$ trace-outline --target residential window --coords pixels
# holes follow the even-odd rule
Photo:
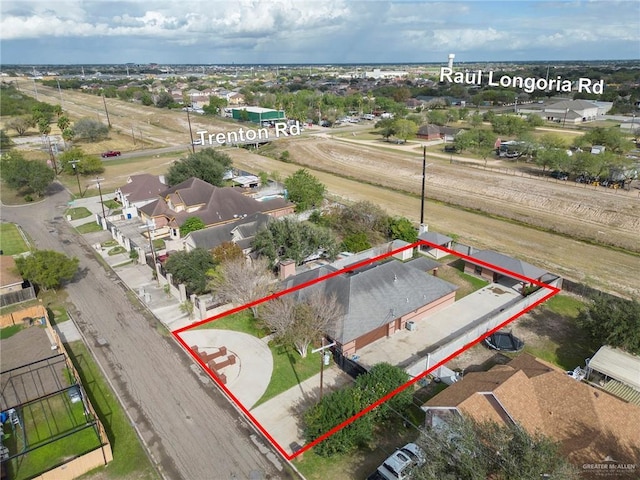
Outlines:
[[[482,275],[482,267],[477,265],[475,267],[475,274],[480,275]]]

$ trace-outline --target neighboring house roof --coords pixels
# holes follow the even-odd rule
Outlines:
[[[334,339],[343,344],[356,339],[367,333],[455,291],[458,287],[424,272],[414,264],[392,260],[384,263],[374,263],[350,272],[340,274],[318,283],[309,288],[297,291],[297,295],[303,296],[318,288],[327,296],[334,295],[346,314],[340,319],[332,332]],[[336,271],[329,267],[321,267],[284,280],[285,288],[291,288]]]
[[[620,461],[629,461],[640,443],[640,430],[636,428],[640,421],[640,407],[622,401],[585,383],[573,379],[560,369],[527,354],[523,354],[506,365],[499,365],[486,372],[470,373],[428,401],[424,408],[453,408],[478,420],[491,420],[504,423],[515,422],[521,425],[531,433],[539,432],[561,443],[561,451],[574,463],[602,461],[608,454]]]
[[[263,213],[255,213],[236,221],[225,224],[191,232],[185,237],[185,241],[196,247],[208,249],[214,248],[226,242],[232,241],[243,249],[249,248],[252,240],[258,231],[266,225],[273,218]]]
[[[513,272],[528,278],[535,279],[539,279],[548,273],[548,272],[518,259],[490,250],[483,250],[470,255],[469,258],[465,258],[465,261],[476,264],[481,265],[473,260],[479,260],[488,264],[500,267],[510,272]]]
[[[582,111],[584,110],[598,108],[597,104],[586,100],[563,100],[544,107],[544,111],[557,111],[555,110],[565,111],[566,109],[578,111]]]
[[[268,213],[291,207],[293,204],[283,199],[275,199],[268,201],[260,202],[243,194],[237,189],[229,187],[217,187],[197,178],[193,177],[160,193],[162,198],[140,208],[141,212],[151,217],[166,216],[171,226],[178,227],[183,224],[187,218],[196,216],[202,220],[206,226],[229,222],[239,218],[259,212]],[[176,211],[168,206],[168,200],[176,208],[180,207],[183,211]]]
[[[407,264],[414,268],[418,269],[424,272],[429,272],[441,266],[441,264],[434,260],[423,257],[425,256],[421,256],[405,262]]]
[[[442,246],[446,245],[453,241],[451,237],[435,232],[428,231],[420,234],[418,237],[419,240],[423,240],[430,243],[435,245]]]
[[[636,389],[640,390],[640,357],[630,354],[619,349],[608,346],[602,346],[588,362],[588,367],[607,376],[620,381]]]
[[[162,183],[159,177],[151,174],[140,174],[130,176],[126,184],[119,189],[123,197],[126,197],[130,204],[156,198],[161,192],[167,188],[166,184]]]
[[[17,273],[17,269],[15,261],[12,256],[4,255],[0,255],[0,288],[5,288],[20,284],[24,282],[23,278]]]

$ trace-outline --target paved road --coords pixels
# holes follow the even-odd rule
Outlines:
[[[94,348],[98,362],[102,365],[138,429],[165,478],[174,479],[202,480],[232,478],[287,478],[267,457],[273,458],[273,450],[258,449],[251,438],[254,433],[209,380],[204,384],[192,370],[192,363],[174,341],[159,334],[155,327],[155,320],[137,310],[126,298],[122,285],[115,275],[108,273],[96,260],[90,247],[74,233],[62,216],[70,196],[60,186],[58,192],[41,203],[18,207],[2,207],[1,220],[19,223],[40,249],[52,249],[80,258],[80,275],[67,288],[69,299],[76,307],[74,315],[84,335]],[[98,347],[98,338],[107,340],[108,346]]]

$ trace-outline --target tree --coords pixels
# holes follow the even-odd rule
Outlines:
[[[580,312],[577,318],[578,325],[586,330],[595,342],[621,348],[632,354],[640,355],[640,303],[636,300],[628,300],[606,294],[597,294],[591,301],[588,307]]]
[[[6,150],[11,149],[14,145],[14,143],[7,133],[4,129],[0,129],[0,150]]]
[[[334,208],[322,217],[329,226],[345,239],[350,236],[356,234],[365,233],[369,244],[374,245],[388,238],[390,218],[383,209],[369,201],[362,201],[340,208]]]
[[[216,274],[209,283],[209,288],[222,302],[233,302],[243,306],[263,298],[270,293],[275,279],[269,268],[269,262],[265,258],[249,261],[243,257],[222,262]],[[255,318],[257,315],[257,306],[253,305],[251,309]]]
[[[303,359],[307,356],[308,348],[311,343],[319,339],[333,329],[336,322],[344,313],[343,307],[337,300],[335,295],[326,296],[319,290],[315,289],[303,298],[297,298],[292,294],[276,298],[265,303],[259,314],[260,318],[264,323],[278,338],[293,345]]]
[[[70,258],[63,254],[52,250],[37,250],[25,257],[18,257],[15,261],[21,276],[26,279],[37,285],[45,290],[59,287],[65,281],[71,280],[74,276],[78,269],[79,261],[77,258]]]
[[[58,119],[57,121],[57,125],[61,132],[68,128],[71,124],[70,118],[65,115],[61,115]]]
[[[34,126],[31,118],[26,116],[20,116],[14,118],[10,120],[6,123],[7,128],[14,129],[19,136],[24,136],[30,127]]]
[[[461,478],[472,480],[483,480],[490,478],[505,480],[536,480],[543,478],[562,480],[579,480],[579,472],[566,461],[560,453],[558,444],[539,434],[532,435],[517,424],[500,425],[493,422],[477,422],[472,419],[456,415],[440,426],[423,430],[416,443],[425,451],[429,453],[429,461],[415,468],[412,472],[412,478],[419,480],[454,480]]]
[[[501,135],[518,135],[531,128],[533,128],[527,121],[517,116],[511,115],[495,115],[491,121],[494,132]]]
[[[290,218],[283,219],[270,222],[267,226],[257,233],[252,243],[253,249],[259,254],[265,256],[275,263],[282,260],[293,259],[299,266],[310,255],[320,253],[327,258],[334,258],[338,252],[338,246],[335,238],[327,228],[321,227],[305,221],[300,221]]]
[[[226,99],[213,95],[209,97],[209,104],[202,107],[206,115],[214,115],[219,114],[221,109],[227,106],[228,103]]]
[[[371,405],[391,393],[395,391],[407,383],[409,379],[409,375],[402,369],[385,362],[374,365],[366,374],[357,377],[355,383],[356,387],[362,391],[363,403],[367,406]],[[393,414],[393,411],[402,412],[412,404],[413,395],[411,389],[406,388],[395,394],[388,400],[378,406],[368,414],[374,415],[376,421],[383,420]]]
[[[244,259],[244,254],[242,248],[235,243],[231,241],[224,242],[213,249],[212,248],[212,253],[214,260],[218,265],[224,262],[236,260],[240,259]]]
[[[344,251],[356,253],[366,250],[372,247],[367,238],[367,234],[364,232],[358,232],[350,234],[344,238],[342,244],[342,248]]]
[[[193,217],[188,217],[180,227],[180,236],[185,237],[188,233],[199,230],[204,229],[206,226],[200,218],[196,216],[191,216]]]
[[[159,108],[171,108],[174,104],[175,103],[173,98],[171,94],[165,91],[161,91],[163,92],[160,92],[155,101],[155,106]]]
[[[76,139],[85,141],[94,142],[106,139],[108,136],[109,131],[108,127],[101,122],[90,118],[82,118],[74,123],[73,129]]]
[[[609,151],[619,153],[624,150],[624,146],[627,140],[622,133],[619,128],[615,127],[608,128],[596,127],[583,135],[575,139],[574,145],[578,147],[589,147],[593,145],[605,145]]]
[[[194,303],[189,300],[185,300],[184,302],[180,303],[179,307],[181,312],[187,315],[189,319],[193,319],[194,309]]]
[[[389,237],[392,239],[399,239],[411,243],[417,242],[418,236],[418,232],[409,219],[405,217],[397,217],[390,220],[389,225]]]
[[[205,293],[207,290],[207,275],[215,265],[212,255],[206,250],[202,248],[196,248],[189,252],[181,251],[171,254],[165,263],[166,270],[173,275],[174,279],[181,283],[184,283],[188,294],[194,293],[198,295]]]
[[[413,122],[403,119],[399,119],[394,122],[395,136],[404,142],[410,138],[414,138],[418,130],[417,125]]]
[[[305,169],[300,169],[285,179],[284,184],[287,191],[287,198],[296,204],[296,211],[300,212],[319,205],[322,201],[326,188],[320,181]]]
[[[85,175],[89,175],[98,174],[104,172],[104,168],[102,160],[99,157],[85,153],[81,148],[75,147],[64,152],[58,156],[58,165],[62,172],[69,175],[75,175],[77,170],[78,174]]]
[[[226,153],[220,152],[211,148],[206,148],[190,155],[172,164],[169,169],[166,178],[169,185],[174,186],[192,177],[198,178],[214,186],[222,186],[224,182],[223,178],[225,174],[230,168],[232,163],[231,159]]]
[[[394,120],[390,118],[386,118],[379,121],[375,124],[375,129],[380,131],[380,133],[385,140],[388,140],[391,136],[395,134],[395,125]]]
[[[43,162],[36,160],[29,161],[24,159],[20,153],[13,150],[3,155],[0,164],[0,175],[9,187],[18,190],[25,189],[27,193],[34,193],[40,196],[44,195],[47,188],[54,179],[56,173]]]

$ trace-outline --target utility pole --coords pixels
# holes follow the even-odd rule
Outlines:
[[[103,93],[102,97],[104,105],[106,116],[108,124],[108,127],[111,128],[111,125],[109,116],[107,108],[106,101],[104,94]]]
[[[424,219],[425,197],[425,192],[426,170],[426,146],[423,146],[423,159],[422,178],[421,201],[421,207],[420,226],[422,227],[424,224]]]
[[[103,219],[107,220],[106,219],[106,216],[105,211],[102,194],[101,190],[101,186],[100,181],[103,180],[97,177],[96,178],[96,182],[98,187],[100,199],[100,201],[102,209]]]
[[[77,160],[73,160],[69,162],[72,166],[74,170],[76,176],[79,193],[79,194],[82,199],[82,192],[79,179],[79,174],[78,170],[77,165],[80,162]]]
[[[324,367],[329,365],[331,355],[326,349],[330,348],[336,345],[336,342],[333,342],[327,345],[324,344],[325,339],[324,336],[321,339],[321,347],[317,349],[312,350],[312,354],[313,353],[321,352],[321,359],[320,382],[320,401],[323,397],[323,377]]]
[[[194,153],[195,155],[195,147],[193,139],[192,129],[190,119],[189,111],[191,108],[191,103],[187,108],[187,116],[189,129],[190,135],[190,142],[193,155]]]

